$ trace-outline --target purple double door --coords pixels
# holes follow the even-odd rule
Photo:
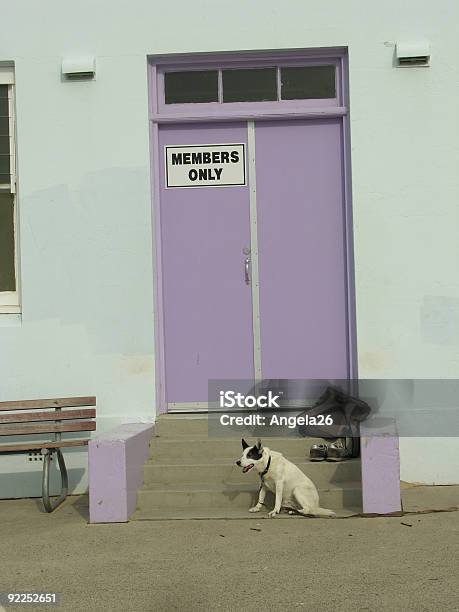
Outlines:
[[[326,119],[241,122],[160,126],[160,143],[162,284],[166,398],[169,409],[186,410],[206,407],[209,379],[267,379],[348,378],[350,369],[344,198],[342,124],[339,118]],[[243,145],[244,181],[236,177],[234,185],[213,185],[206,173],[202,183],[170,187],[171,151],[203,150],[199,145],[214,146],[215,151]],[[191,162],[199,158],[180,157]],[[258,252],[252,248],[258,242]]]

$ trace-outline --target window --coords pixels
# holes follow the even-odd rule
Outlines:
[[[255,69],[231,69],[222,71],[223,102],[271,101],[277,100],[277,81],[276,68],[265,68]]]
[[[5,84],[0,84],[0,188],[4,189],[9,188],[11,182],[10,178],[11,162],[10,155],[11,151],[10,142],[10,128],[9,124],[10,120],[10,99],[9,86]]]
[[[218,102],[218,71],[202,71],[170,72],[165,74],[165,100],[166,104],[179,103],[199,103]]]
[[[331,65],[323,66],[291,67],[281,68],[281,99],[285,100],[300,99],[316,99],[335,98],[336,94],[335,79],[335,67]]]
[[[336,63],[327,64],[283,66],[236,68],[229,67],[220,69],[208,70],[168,71],[164,72],[164,100],[166,105],[194,103],[211,103],[223,104],[247,102],[285,102],[299,100],[322,100],[330,106],[337,97],[336,84]]]
[[[19,297],[17,275],[16,230],[16,185],[14,101],[14,69],[0,65],[0,313],[19,312]]]

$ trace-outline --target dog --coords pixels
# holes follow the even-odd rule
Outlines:
[[[294,464],[288,460],[280,453],[263,446],[259,438],[257,444],[252,447],[242,438],[242,446],[243,452],[241,458],[235,463],[246,473],[255,468],[261,478],[261,485],[257,504],[249,509],[249,513],[259,512],[264,504],[265,497],[268,490],[275,494],[275,505],[273,510],[268,513],[268,518],[273,518],[280,513],[281,508],[289,509],[289,514],[298,513],[305,516],[314,517],[326,517],[331,518],[336,516],[334,512],[319,506],[319,497],[317,489],[312,481]]]

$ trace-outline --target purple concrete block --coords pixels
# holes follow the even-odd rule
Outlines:
[[[143,481],[143,467],[149,453],[149,443],[154,431],[154,426],[149,424],[128,423],[91,441],[88,446],[89,478],[90,523],[127,522],[135,510],[137,492]]]
[[[368,427],[363,424],[361,426],[361,455],[363,512],[370,514],[385,514],[401,511],[400,474],[399,440],[394,423],[386,424],[381,427]]]

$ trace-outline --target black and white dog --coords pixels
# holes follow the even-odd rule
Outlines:
[[[251,469],[255,468],[261,478],[261,487],[259,492],[258,503],[253,507],[248,512],[259,512],[263,506],[267,490],[275,493],[275,505],[273,510],[268,513],[269,518],[275,517],[282,508],[290,510],[290,514],[298,513],[303,515],[315,517],[336,517],[334,511],[319,507],[319,495],[314,484],[298,467],[288,460],[280,453],[263,447],[260,440],[252,447],[242,438],[243,453],[240,460],[236,461],[237,465],[241,467],[244,473],[248,473]]]

